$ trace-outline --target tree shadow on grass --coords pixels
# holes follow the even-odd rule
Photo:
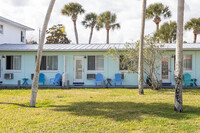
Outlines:
[[[200,116],[200,110],[198,107],[188,106],[184,106],[184,113],[174,113],[173,110],[174,105],[166,103],[152,103],[148,104],[144,103],[124,102],[76,102],[69,105],[50,105],[51,110],[61,112],[69,112],[74,115],[81,116],[98,116],[106,118],[110,118],[115,120],[118,121],[131,121],[135,119],[136,120],[141,120],[147,117],[161,117],[165,118],[181,120],[182,119],[191,119],[196,118]]]
[[[0,101],[0,105],[4,105],[2,104],[9,105],[14,105],[27,108],[42,108],[43,106],[30,107],[29,104],[30,103],[25,104],[15,103],[1,102]]]
[[[4,102],[0,102],[0,106],[1,104],[12,105],[16,105],[22,107],[29,107],[29,106],[25,104],[13,103]]]

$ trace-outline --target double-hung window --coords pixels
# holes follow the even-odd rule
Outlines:
[[[125,58],[125,61],[123,56],[120,56],[119,59],[119,70],[122,71],[135,70],[136,70],[138,66],[137,67],[137,62],[134,60],[127,60],[129,59],[126,60]]]
[[[40,70],[58,70],[58,56],[42,56],[42,58]]]
[[[0,24],[0,34],[3,34],[3,25]]]
[[[104,56],[102,55],[99,55],[95,56],[88,56],[88,71],[104,71]]]
[[[192,55],[184,55],[183,58],[183,67],[185,71],[192,71]]]
[[[15,55],[11,56],[6,56],[6,70],[21,70],[21,56],[19,55]]]
[[[127,71],[128,69],[127,63],[126,65],[123,61],[123,56],[120,56],[119,61],[119,67],[120,71]]]

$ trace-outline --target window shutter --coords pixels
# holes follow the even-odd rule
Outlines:
[[[6,56],[6,69],[8,70],[12,70],[12,56]]]
[[[3,34],[3,25],[0,25],[0,34]]]
[[[174,69],[175,71],[176,61],[176,55],[174,55]]]
[[[21,42],[24,42],[24,33],[25,32],[21,31]]]
[[[95,56],[88,56],[88,70],[95,70]]]
[[[46,56],[42,56],[42,58],[40,70],[46,70]]]

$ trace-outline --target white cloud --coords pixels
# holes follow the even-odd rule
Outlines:
[[[110,32],[110,42],[117,42],[121,43],[133,40],[139,39],[140,31],[142,4],[142,0],[99,0],[71,0],[67,1],[61,0],[57,0],[52,13],[51,19],[49,23],[49,27],[56,24],[64,24],[66,28],[67,36],[75,43],[73,24],[70,17],[64,16],[61,14],[61,10],[64,6],[66,4],[70,2],[77,2],[81,4],[86,11],[86,13],[93,12],[100,13],[109,10],[117,14],[117,20],[121,25],[121,29]],[[28,32],[28,38],[33,38],[38,39],[38,28],[42,26],[46,12],[50,0],[39,0],[41,1],[33,0],[7,0],[0,4],[1,11],[0,15],[9,19],[13,20],[31,27],[37,30],[33,32]],[[199,6],[199,1],[195,0],[186,0],[185,13],[185,22],[194,17],[200,17],[199,14],[200,10],[198,4]],[[167,21],[172,20],[176,21],[177,15],[177,0],[166,0],[168,1],[160,0],[154,0],[152,1],[147,1],[148,5],[155,2],[161,2],[169,7],[172,12],[172,17],[169,19],[162,19],[161,24]],[[85,28],[80,24],[83,19],[84,15],[78,17],[77,25],[79,36],[79,43],[88,43],[89,34],[90,30]],[[92,42],[100,43],[104,43],[106,39],[106,32],[104,28],[99,31],[94,31]],[[155,32],[155,25],[152,20],[146,20],[146,25],[145,34],[149,34]],[[192,31],[184,31],[184,39],[188,42],[192,42],[193,38]]]
[[[28,2],[27,0],[7,0],[7,2],[8,2],[14,6],[17,6],[15,7],[20,6],[25,6],[29,3]]]

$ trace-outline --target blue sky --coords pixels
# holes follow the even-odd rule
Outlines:
[[[141,18],[141,14],[142,0],[56,0],[56,1],[49,25],[50,27],[56,24],[63,24],[65,25],[68,38],[74,43],[75,41],[73,26],[73,24],[70,17],[64,16],[61,14],[61,10],[64,6],[66,4],[70,2],[77,2],[81,4],[86,11],[86,13],[92,12],[96,12],[98,14],[108,10],[112,12],[117,14],[117,20],[121,25],[121,29],[110,32],[110,43],[121,43],[134,41],[139,39]],[[42,26],[46,12],[50,0],[6,0],[0,4],[0,16],[2,16],[15,21],[31,27],[35,29],[35,31],[27,33],[28,39],[38,40],[38,28]],[[200,17],[199,13],[200,11],[199,4],[199,0],[186,0],[185,9],[185,24],[189,20],[194,17]],[[147,0],[147,5],[157,2],[161,2],[165,5],[169,6],[169,7],[172,12],[172,17],[168,19],[163,19],[160,25],[165,22],[171,20],[176,21],[177,15],[177,0]],[[77,25],[79,37],[79,43],[87,43],[88,41],[90,30],[85,28],[81,25],[81,21],[82,21],[85,14],[78,17]],[[106,32],[104,28],[99,31],[94,31],[92,42],[95,43],[105,43],[106,39]],[[152,20],[146,20],[145,34],[150,34],[155,32],[156,27]],[[193,38],[193,31],[184,31],[184,41],[191,42],[192,44]],[[196,40],[200,43],[200,38]]]

